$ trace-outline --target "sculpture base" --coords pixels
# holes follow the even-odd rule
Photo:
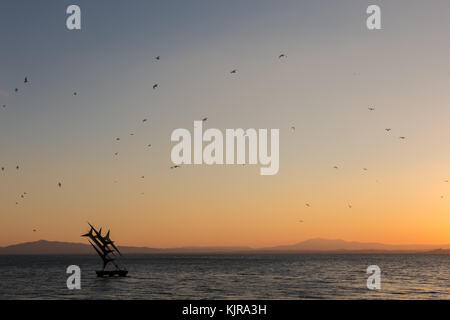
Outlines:
[[[122,277],[126,277],[128,273],[128,271],[126,270],[113,270],[109,271],[101,270],[97,270],[96,273],[98,277],[116,277],[114,276]]]

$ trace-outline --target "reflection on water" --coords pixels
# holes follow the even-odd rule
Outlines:
[[[449,299],[450,256],[444,255],[133,255],[127,256],[123,261],[130,272],[128,278],[97,278],[94,271],[101,266],[98,257],[91,255],[67,255],[65,256],[0,256],[0,299],[7,299]],[[66,268],[71,264],[79,265],[82,271],[81,290],[68,290],[66,286]],[[381,291],[369,291],[366,286],[367,275],[366,270],[368,266],[376,264],[381,268]]]

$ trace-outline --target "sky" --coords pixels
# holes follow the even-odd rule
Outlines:
[[[0,3],[0,107],[0,144],[0,205],[0,246],[39,239],[78,242],[86,241],[79,236],[88,230],[87,221],[110,231],[117,244],[157,247],[245,245],[255,247],[289,244],[315,237],[400,244],[450,244],[450,182],[450,163],[449,90],[450,76],[448,31],[450,26],[448,1],[333,1],[266,0],[188,1],[57,1],[5,0]],[[193,131],[193,121],[208,117],[205,128],[280,128],[280,171],[274,176],[260,176],[259,165],[197,165],[171,170],[171,132],[179,127]],[[66,28],[66,7],[73,3],[81,7],[82,30],[71,31]],[[371,4],[380,4],[382,29],[371,31],[366,28],[366,8]]]

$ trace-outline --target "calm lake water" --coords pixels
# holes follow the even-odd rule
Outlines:
[[[97,278],[94,271],[100,268],[100,259],[93,255],[42,256],[0,256],[0,299],[450,299],[450,255],[273,255],[230,255],[128,255],[122,261],[129,271],[129,276],[125,278]],[[81,267],[81,290],[68,290],[66,286],[66,267],[73,264]],[[368,290],[366,285],[367,277],[366,270],[369,265],[378,265],[381,269],[381,290],[377,291]]]

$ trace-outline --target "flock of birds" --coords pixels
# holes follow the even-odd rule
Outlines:
[[[24,192],[19,195],[20,200],[21,199],[24,199],[27,194],[27,192]],[[25,85],[29,84],[29,82],[28,77],[25,77],[23,82]],[[17,87],[14,88],[14,93],[16,93],[16,95],[19,91],[19,88]],[[6,167],[4,166],[3,167],[2,165],[1,170],[3,173],[6,169]],[[3,109],[6,109],[8,105],[4,104],[2,106]],[[21,166],[17,165],[15,167],[16,170],[19,170]],[[15,204],[18,205],[19,203],[19,201],[16,201]]]
[[[27,194],[27,192],[22,192],[18,197],[19,199],[24,200]],[[23,83],[25,84],[29,84],[30,82],[28,79],[27,75],[24,79]],[[17,87],[14,88],[14,93],[16,93],[16,95],[19,91],[19,88]],[[1,170],[3,173],[6,169],[6,167],[2,165]],[[2,105],[3,109],[6,109],[8,107],[6,106],[8,105],[4,104]],[[16,170],[19,170],[21,166],[17,165],[15,167]],[[60,182],[58,182],[58,186],[61,187],[62,187],[62,183]],[[15,201],[16,206],[17,205],[19,205],[19,200]],[[35,232],[38,230],[34,229],[33,228],[33,232]],[[74,92],[74,95],[76,95],[76,92]]]
[[[19,199],[24,199],[28,192],[24,192],[19,195]],[[27,75],[24,79],[23,83],[26,85],[30,83],[30,82]],[[153,90],[156,90],[159,86],[158,82],[152,85]],[[13,91],[14,91],[15,95],[19,93],[19,87],[15,87]],[[178,165],[174,165],[176,166],[171,166],[170,169],[176,169],[182,167]],[[62,182],[61,181],[56,183],[58,188],[62,188]],[[158,61],[162,58],[159,55],[155,57],[156,62],[157,61]],[[149,119],[148,118],[144,118],[143,120],[142,118],[142,123],[146,123]],[[1,170],[3,173],[6,169],[5,165],[3,167],[2,165]],[[77,96],[79,92],[75,91],[74,90],[73,95],[73,96]],[[3,104],[1,108],[6,109],[7,108],[7,104]],[[114,156],[118,156],[120,152],[114,152]],[[150,148],[152,146],[149,142],[146,147]],[[16,165],[16,170],[20,169],[20,165]],[[19,205],[19,200],[15,201],[15,205]],[[202,120],[204,123],[207,119],[208,118],[203,118]],[[121,140],[118,136],[115,141],[119,141]],[[232,73],[236,73],[238,71],[233,69]],[[134,136],[134,133],[130,133],[130,136]],[[143,180],[146,176],[140,176]],[[33,229],[33,233],[34,232],[38,231],[35,229]],[[117,183],[117,180],[114,180],[114,183]]]
[[[283,53],[278,55],[278,59],[286,59],[287,55]],[[24,199],[28,192],[24,192],[18,196],[20,199]],[[24,85],[28,85],[30,82],[27,76],[23,80]],[[169,166],[171,170],[177,169],[182,167],[179,165]],[[238,73],[238,69],[231,69],[230,74],[234,75]],[[152,89],[154,90],[158,89],[159,85],[160,84],[156,83],[152,85]],[[290,128],[290,132],[295,133],[296,128],[293,124]],[[367,108],[371,112],[376,111],[376,108],[371,106]],[[57,188],[62,188],[62,182],[61,181],[57,182]],[[385,128],[385,132],[389,133],[393,130],[390,128]],[[19,87],[14,88],[14,92],[16,95],[19,91]],[[142,119],[142,123],[146,123],[150,120],[147,118]],[[119,151],[115,151],[113,156],[117,157],[119,155]],[[311,203],[307,203],[304,205],[308,208],[311,208]],[[408,139],[404,136],[399,136],[399,139],[404,140]],[[154,58],[158,62],[161,58],[159,55]],[[208,117],[205,117],[201,120],[205,123],[208,119]],[[121,141],[121,137],[116,137],[115,139],[117,142]],[[73,97],[78,95],[77,91],[73,91]],[[336,164],[332,169],[339,170],[339,168]],[[7,169],[3,166],[1,168],[2,173]],[[7,108],[7,104],[3,104],[2,107],[3,109]],[[348,204],[348,208],[351,209],[353,208],[352,204]],[[16,165],[15,169],[19,170],[21,166]],[[368,171],[368,168],[363,167],[363,171]],[[20,201],[15,201],[16,205],[18,205]],[[299,220],[300,224],[304,222],[304,220]],[[143,179],[146,177],[142,174],[141,179]],[[134,136],[133,131],[129,136]],[[151,148],[151,143],[146,146]],[[33,233],[37,231],[36,229],[33,229]],[[449,180],[445,180],[445,182],[449,183]],[[117,180],[114,180],[114,183],[117,183]],[[443,198],[443,196],[440,197]]]
[[[377,109],[374,107],[368,107],[368,110],[371,112],[375,111]],[[385,131],[389,133],[393,130],[390,128],[385,128]],[[350,209],[354,208],[352,204],[347,204],[348,208]],[[404,140],[407,138],[404,136],[399,136],[399,139]],[[310,208],[312,206],[308,203],[307,203],[304,205],[308,208]],[[333,165],[333,169],[338,170],[339,168],[336,164],[334,167]],[[364,171],[368,171],[368,168],[364,167],[361,169]],[[291,127],[291,131],[295,131],[295,127]],[[303,220],[299,220],[299,223],[303,223],[305,221]],[[448,180],[445,180],[445,182],[448,182]],[[440,197],[443,198],[443,196]],[[378,180],[377,181],[378,183]]]

